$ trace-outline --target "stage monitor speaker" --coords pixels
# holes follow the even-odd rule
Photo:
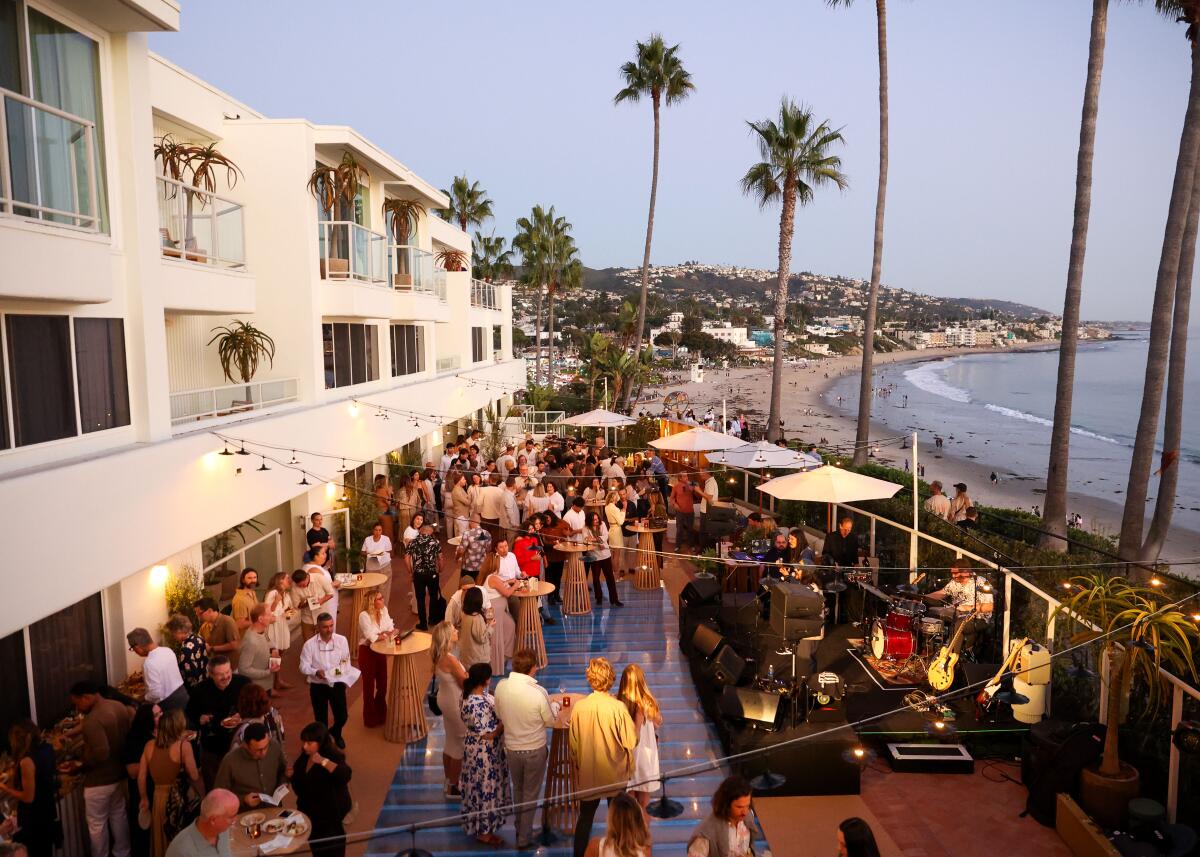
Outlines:
[[[688,608],[701,606],[718,604],[720,600],[721,590],[720,580],[714,576],[696,577],[684,587],[679,598]]]
[[[708,622],[696,625],[692,639],[692,649],[706,658],[712,657],[725,641],[717,628]]]
[[[729,645],[723,645],[707,666],[707,672],[712,681],[719,685],[735,685],[739,682],[747,667],[747,661],[743,658]]]
[[[820,635],[824,622],[821,617],[805,618],[786,618],[772,611],[770,622],[770,627],[773,634],[788,641],[802,640]]]
[[[777,727],[780,698],[779,694],[767,693],[750,688],[727,686],[723,688],[720,704],[721,713],[729,718],[746,721],[753,726],[771,731]]]
[[[771,612],[787,618],[821,618],[825,605],[824,595],[815,591],[807,584],[781,580],[770,583],[767,587],[770,593]]]

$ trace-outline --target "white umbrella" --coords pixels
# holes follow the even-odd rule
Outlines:
[[[707,456],[709,462],[750,469],[809,469],[821,466],[821,460],[813,455],[783,447],[767,441],[758,441]]]
[[[795,473],[772,479],[758,486],[758,490],[780,499],[834,503],[847,503],[866,500],[890,498],[904,486],[853,472],[831,465],[824,465],[813,470]]]
[[[682,432],[650,441],[650,445],[658,449],[666,451],[701,452],[732,449],[744,445],[744,441],[730,435],[713,431],[703,427],[696,427]]]
[[[601,408],[561,420],[561,424],[580,427],[600,427],[604,428],[629,426],[637,424],[637,419]]]

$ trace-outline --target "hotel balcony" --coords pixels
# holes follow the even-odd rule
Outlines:
[[[157,187],[164,307],[169,310],[214,314],[251,313],[255,311],[255,280],[246,270],[244,215],[243,206],[233,201],[166,177],[157,177]]]
[[[0,261],[0,297],[92,303],[111,301],[115,292],[111,271],[111,245],[104,218],[98,167],[95,123],[6,89],[0,89]]]
[[[496,286],[492,283],[472,278],[471,283],[471,307],[497,311],[501,309],[497,293]]]
[[[415,246],[388,244],[386,237],[357,224],[341,221],[319,223],[320,273],[322,281],[322,314],[327,317],[378,318],[446,321],[449,317],[445,279],[434,268],[432,254]]]
[[[188,430],[196,422],[223,417],[243,416],[248,412],[294,401],[298,398],[298,380],[294,378],[260,380],[242,384],[234,384],[170,393],[171,424],[175,432]]]

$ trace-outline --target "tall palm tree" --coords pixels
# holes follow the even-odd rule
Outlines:
[[[561,274],[561,268],[555,266],[561,248],[556,246],[554,236],[569,231],[571,227],[564,218],[556,215],[553,205],[548,208],[536,204],[528,217],[519,218],[516,223],[517,233],[512,240],[512,247],[521,255],[524,283],[536,291],[536,332],[535,383],[542,386],[542,323],[543,295]],[[548,374],[553,382],[553,363],[551,362]]]
[[[866,312],[864,319],[859,400],[853,465],[867,464],[873,381],[874,334],[876,323],[878,299],[881,277],[885,205],[888,168],[888,132],[889,126],[886,21],[886,0],[875,0],[877,25],[877,52],[879,68],[879,166],[871,275]],[[850,6],[854,0],[826,0],[831,7]]]
[[[614,96],[614,104],[640,101],[643,96],[649,96],[653,113],[653,154],[650,199],[642,270],[639,306],[634,338],[634,350],[640,351],[645,322],[648,287],[648,271],[650,260],[660,158],[661,106],[675,104],[687,97],[695,88],[690,74],[683,66],[678,56],[678,45],[667,47],[660,34],[652,34],[646,42],[636,42],[635,60],[624,63],[620,71],[626,85]]]
[[[473,244],[474,256],[473,265],[475,276],[488,282],[512,276],[513,271],[513,250],[505,248],[506,240],[503,236],[496,236],[494,231],[488,237],[476,230]]]
[[[1106,38],[1108,0],[1093,0],[1087,73],[1084,93],[1077,163],[1074,214],[1062,324],[1056,395],[1044,502],[1042,547],[1065,552],[1069,546],[1065,540],[1066,530],[1070,429],[1083,274],[1091,200],[1092,173],[1100,89]]]
[[[493,203],[478,181],[470,182],[465,174],[454,178],[449,190],[441,190],[451,200],[448,208],[440,209],[439,213],[446,219],[457,223],[465,233],[472,226],[481,226],[483,222],[493,216]]]
[[[1186,35],[1191,53],[1191,81],[1160,258],[1152,307],[1143,395],[1126,492],[1118,550],[1121,557],[1127,560],[1145,559],[1143,539],[1147,499],[1167,367],[1170,336],[1169,327],[1173,311],[1184,234],[1191,198],[1200,137],[1200,47],[1197,43],[1197,28],[1200,23],[1200,3],[1195,0],[1160,0],[1156,5],[1160,11],[1187,24]]]
[[[748,123],[757,140],[761,160],[750,168],[741,181],[743,193],[757,198],[761,209],[777,200],[781,200],[774,324],[774,352],[768,439],[774,441],[780,437],[782,370],[785,351],[784,340],[796,203],[804,205],[812,200],[816,188],[831,184],[845,190],[849,180],[841,171],[841,158],[828,153],[832,146],[844,142],[841,132],[830,127],[828,121],[816,122],[810,109],[785,96],[781,102],[778,120],[769,119]]]

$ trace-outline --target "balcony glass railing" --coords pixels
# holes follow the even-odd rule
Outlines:
[[[95,125],[91,121],[65,112],[6,89],[0,91],[0,213],[35,219],[94,232],[100,230]]]
[[[471,285],[471,306],[494,310],[499,309],[495,284],[472,278]]]
[[[450,356],[437,358],[436,365],[436,372],[441,373],[460,369],[461,362],[459,354]]]
[[[245,268],[244,208],[239,204],[176,180],[160,176],[157,181],[160,238],[163,257],[233,269]]]
[[[389,245],[389,260],[393,289],[418,292],[438,296],[443,302],[446,298],[444,277],[435,277],[433,254],[412,245]]]
[[[318,225],[319,234],[320,274],[323,279],[338,280],[348,279],[373,284],[386,284],[388,267],[385,257],[387,243],[384,236],[356,223],[344,221],[320,221]]]
[[[173,426],[183,426],[194,421],[246,412],[296,400],[298,396],[298,381],[294,378],[255,381],[245,384],[236,384],[172,393],[170,397],[171,419]]]

